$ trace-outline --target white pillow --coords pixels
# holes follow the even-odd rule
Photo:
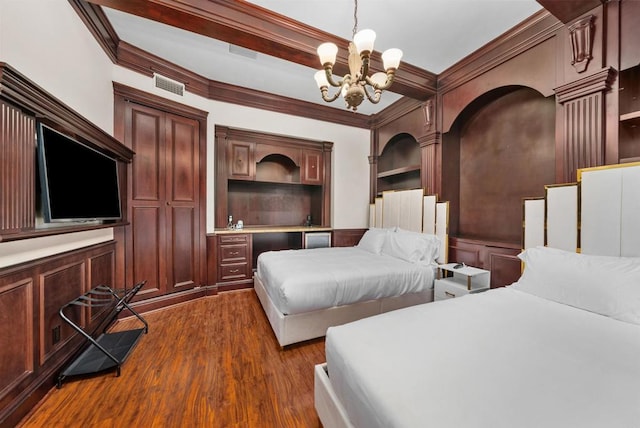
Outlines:
[[[431,235],[414,232],[404,231],[398,230],[398,233],[389,233],[382,248],[382,254],[401,259],[413,263],[421,263],[430,264],[434,263],[439,253],[439,240],[435,235]]]
[[[357,245],[357,247],[375,254],[380,254],[387,235],[390,232],[386,229],[376,228],[369,228],[364,234]]]
[[[640,324],[640,258],[631,258],[587,255],[544,247],[526,249],[518,257],[525,262],[525,269],[520,279],[511,286],[517,289],[550,300],[569,305],[631,323]]]
[[[400,234],[404,234],[412,237],[418,241],[423,250],[418,261],[430,264],[437,264],[436,261],[440,254],[441,242],[437,235],[410,231],[397,227],[396,232]]]

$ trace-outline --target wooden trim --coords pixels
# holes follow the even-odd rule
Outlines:
[[[165,98],[131,87],[113,81],[114,96],[119,96],[128,101],[169,112],[180,115],[191,117],[201,122],[201,126],[206,130],[206,122],[209,112],[192,107],[188,105],[168,100]]]
[[[83,0],[68,0],[71,5],[108,56],[114,64],[117,62],[117,48],[120,42],[120,39],[108,20],[101,7],[87,2]]]
[[[372,115],[371,126],[373,128],[379,128],[389,124],[394,121],[405,116],[411,112],[422,107],[423,102],[408,98],[401,98],[401,99],[392,104],[377,114]]]
[[[132,160],[134,153],[116,139],[86,119],[56,98],[18,72],[6,63],[0,62],[0,96],[30,112],[38,119],[46,119],[62,127],[83,142],[103,150],[107,150],[117,157],[121,161],[128,162]]]
[[[117,64],[124,67],[151,77],[156,72],[184,84],[187,91],[208,99],[276,112],[311,118],[344,125],[368,129],[370,121],[368,116],[356,113],[352,114],[343,114],[346,112],[330,107],[316,104],[252,89],[242,87],[208,79],[189,70],[178,66],[129,44],[125,42],[121,42],[118,48],[118,59]]]

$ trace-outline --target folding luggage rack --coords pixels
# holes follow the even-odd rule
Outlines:
[[[124,362],[143,334],[148,333],[148,323],[128,304],[131,300],[144,285],[147,281],[142,281],[129,290],[115,290],[101,284],[61,307],[59,311],[59,316],[90,343],[59,375],[57,381],[57,388],[61,388],[62,382],[66,377],[92,374],[116,368],[116,376],[120,375],[121,366]],[[107,314],[91,333],[87,332],[65,314],[65,310],[73,306],[88,307],[92,309],[111,306],[111,308]],[[116,332],[106,332],[112,323],[124,309],[129,310],[145,326],[138,329]],[[102,331],[95,339],[94,337],[102,327]]]

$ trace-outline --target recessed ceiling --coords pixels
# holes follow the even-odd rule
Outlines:
[[[375,50],[380,52],[393,47],[403,50],[403,61],[433,73],[440,73],[541,9],[540,4],[533,0],[360,0],[358,6],[358,29],[370,28],[377,32]],[[315,69],[260,53],[239,49],[224,42],[112,9],[104,7],[106,15],[121,40],[213,80],[343,109],[345,104],[339,100],[329,104],[322,101],[313,77]],[[351,40],[354,24],[354,3],[350,0],[253,0],[251,3],[347,40]],[[379,104],[373,105],[365,100],[357,113],[374,114],[402,97],[387,90]]]

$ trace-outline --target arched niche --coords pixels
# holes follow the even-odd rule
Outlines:
[[[300,168],[292,158],[278,153],[266,155],[256,163],[256,180],[258,181],[286,183],[300,183]]]
[[[377,162],[377,193],[379,194],[387,190],[400,190],[417,188],[421,188],[421,158],[420,147],[416,139],[411,135],[407,133],[400,133],[394,136],[381,146]]]
[[[553,97],[546,97],[531,88],[520,86],[507,86],[490,91],[473,100],[459,115],[442,139],[442,198],[451,202],[450,231],[452,235],[486,241],[519,244],[522,236],[522,197],[543,196],[544,185],[555,182],[556,155],[555,150],[555,101]]]

